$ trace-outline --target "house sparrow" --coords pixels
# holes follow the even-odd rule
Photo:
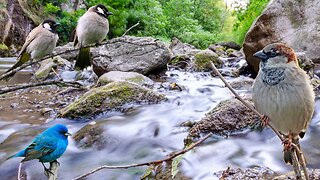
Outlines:
[[[82,16],[79,19],[77,24],[75,36],[74,41],[74,46],[77,47],[81,47],[96,43],[101,43],[107,34],[109,30],[109,24],[108,19],[107,19],[109,15],[112,15],[112,12],[109,12],[105,6],[101,4],[98,4],[98,5],[90,7],[86,13]],[[90,48],[81,48],[77,57],[76,63],[75,66],[76,69],[83,69],[91,65],[90,54]]]
[[[307,127],[312,117],[314,110],[314,102],[315,96],[308,75],[299,67],[296,55],[293,49],[281,43],[276,43],[266,46],[262,50],[255,53],[254,56],[260,59],[260,69],[253,85],[253,101],[256,108],[261,114],[263,114],[270,119],[270,123],[274,128],[291,141],[299,146],[298,140],[304,136]],[[284,162],[292,164],[292,151],[284,149]]]
[[[51,54],[54,49],[59,38],[57,33],[56,28],[59,24],[52,20],[47,20],[43,21],[40,25],[35,28],[29,33],[17,59],[17,62],[9,69],[4,73],[6,73],[18,67],[27,62],[31,59],[32,60],[40,59],[49,54]],[[14,75],[16,73],[12,74],[6,78],[7,81],[11,79]]]

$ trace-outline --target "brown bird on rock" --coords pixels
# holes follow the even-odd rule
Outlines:
[[[105,6],[99,3],[98,5],[90,7],[84,15],[79,18],[76,30],[74,42],[74,46],[81,47],[96,43],[97,44],[101,43],[106,36],[109,31],[109,27],[108,16],[113,14],[109,12]],[[90,48],[81,48],[78,55],[76,60],[75,69],[83,69],[91,65]]]
[[[270,119],[270,124],[288,139],[299,146],[299,138],[303,138],[314,111],[314,103],[315,95],[308,76],[305,71],[300,68],[298,64],[297,58],[293,49],[281,43],[275,43],[267,46],[260,51],[254,54],[254,56],[260,59],[260,69],[253,86],[253,101],[256,108],[261,114],[263,114]],[[292,149],[284,149],[284,162],[292,164]]]

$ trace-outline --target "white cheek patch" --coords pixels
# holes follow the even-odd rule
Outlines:
[[[99,13],[104,14],[105,15],[104,11],[99,7],[97,9]]]
[[[48,23],[46,23],[42,26],[45,26],[43,27],[51,31],[52,30],[51,27]]]

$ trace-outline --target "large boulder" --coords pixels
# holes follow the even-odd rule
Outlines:
[[[92,63],[94,72],[99,76],[107,72],[112,71],[123,71],[127,72],[130,71],[134,72],[138,72],[145,75],[156,74],[163,72],[167,70],[167,64],[170,59],[172,54],[168,47],[162,42],[150,37],[139,37],[126,36],[118,38],[111,39],[108,44],[99,47],[92,50]]]
[[[247,60],[257,73],[259,66],[258,68],[259,61],[252,56],[256,51],[260,50],[265,46],[271,43],[278,42],[286,43],[296,51],[304,51],[309,58],[315,62],[320,62],[320,23],[320,17],[317,12],[320,12],[320,4],[318,0],[289,1],[279,0],[273,0],[266,8],[250,29],[247,34],[244,41],[243,48]]]
[[[154,84],[154,82],[149,78],[139,73],[135,72],[129,72],[115,71],[111,71],[107,73],[106,73],[99,77],[97,84],[98,86],[102,86],[112,82],[120,82],[125,81],[137,84],[143,86],[152,87]]]
[[[83,95],[83,96],[60,111],[60,117],[75,118],[89,118],[109,110],[115,110],[124,111],[130,109],[133,105],[138,104],[150,104],[159,102],[166,99],[165,96],[154,92],[151,90],[132,83],[126,82],[113,82],[101,87],[95,88],[92,89]]]

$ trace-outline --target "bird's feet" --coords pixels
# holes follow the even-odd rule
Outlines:
[[[268,116],[264,115],[263,116],[261,119],[261,124],[263,128],[264,128],[268,125],[270,120]]]
[[[47,168],[44,164],[43,162],[42,164],[44,168],[44,174],[48,177],[51,175],[49,174],[54,175],[51,171],[51,170]]]

